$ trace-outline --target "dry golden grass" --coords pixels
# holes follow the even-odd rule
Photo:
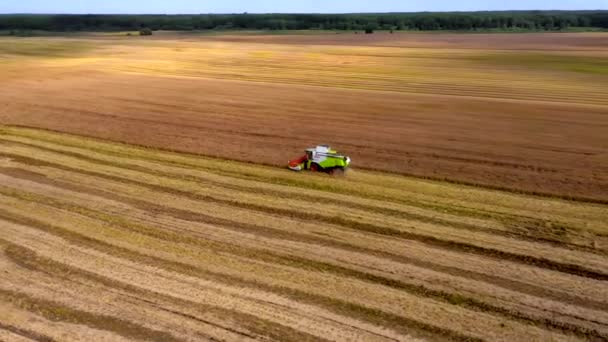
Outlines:
[[[298,174],[276,168],[168,152],[31,129],[4,127],[0,132],[0,263],[6,275],[0,278],[1,329],[5,335],[53,339],[65,332],[75,339],[90,338],[172,340],[208,339],[337,340],[361,339],[368,340],[439,339],[472,340],[552,340],[605,339],[608,335],[608,299],[604,291],[608,279],[607,208],[603,205],[543,198],[358,170],[341,179],[315,174]]]

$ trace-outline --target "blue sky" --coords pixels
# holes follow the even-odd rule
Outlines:
[[[177,13],[239,13],[243,12],[258,13],[280,12],[299,13],[389,12],[436,11],[508,10],[543,9],[608,9],[608,0],[464,0],[428,0],[424,1],[388,0],[303,0],[296,1],[284,0],[221,0],[208,1],[200,0],[173,0],[169,1],[151,0],[105,0],[101,1],[83,0],[0,0],[0,13],[164,13],[168,14]]]

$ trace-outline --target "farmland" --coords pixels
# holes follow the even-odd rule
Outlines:
[[[119,33],[36,38],[0,37],[0,341],[127,340],[183,341],[192,340],[275,340],[288,341],[359,340],[465,340],[608,340],[608,35],[603,33],[564,34],[303,34],[293,35],[249,33],[208,35],[162,32],[146,39]],[[286,171],[285,162],[316,143],[328,143],[354,158],[354,167],[344,177]]]
[[[351,34],[315,35],[263,35],[255,34],[202,36],[166,33],[148,39],[100,34],[81,38],[3,38],[0,52],[3,87],[0,97],[0,123],[24,125],[142,145],[278,166],[310,145],[326,142],[349,152],[357,163],[357,167],[564,197],[604,202],[608,200],[608,138],[608,76],[608,33],[571,34],[378,34],[373,37]]]
[[[458,340],[607,338],[606,285],[608,274],[607,210],[604,206],[547,199],[357,170],[343,178],[297,174],[275,168],[133,147],[33,129],[4,128],[0,135],[0,226],[2,230],[0,261],[4,275],[0,281],[0,301],[4,336],[23,334],[54,339],[98,337],[170,340],[199,339],[251,339],[310,340],[359,338],[369,340],[445,338]]]

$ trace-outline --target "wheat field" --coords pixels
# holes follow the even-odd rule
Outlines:
[[[329,144],[353,157],[359,169],[374,170],[599,203],[608,203],[608,77],[608,33],[488,34],[372,34],[246,35],[230,34],[203,36],[161,32],[150,38],[100,34],[68,37],[18,38],[0,37],[0,124],[33,127],[153,147],[283,167],[286,161],[314,144]]]
[[[461,340],[603,340],[608,338],[608,236],[607,206],[524,195],[355,169],[342,178],[313,174],[297,174],[277,168],[138,147],[43,130],[4,126],[0,131],[0,321],[0,340],[146,340],[169,341],[204,340]]]

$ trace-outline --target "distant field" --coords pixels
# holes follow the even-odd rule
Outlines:
[[[605,291],[608,278],[608,211],[605,206],[528,196],[387,174],[355,170],[342,178],[316,174],[298,174],[277,168],[148,149],[39,130],[1,126],[0,131],[0,339],[11,341],[23,337],[39,340],[119,340],[134,339],[168,341],[203,340],[399,340],[414,339],[478,341],[485,340],[602,340],[608,338],[608,298]]]
[[[446,34],[379,33],[374,35],[336,34],[275,35],[226,33],[204,36],[164,32],[148,38],[96,34],[85,37],[0,38],[0,76],[3,82],[0,97],[0,123],[37,127],[136,144],[278,166],[313,144],[328,143],[354,157],[356,169],[372,169],[485,186],[606,203],[608,197],[608,33]]]

